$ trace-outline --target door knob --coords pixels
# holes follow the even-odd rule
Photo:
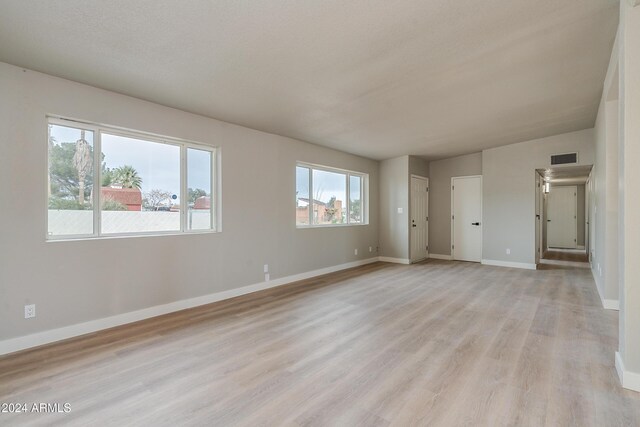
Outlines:
[[[480,222],[475,222],[471,223],[471,225],[478,226],[480,225]]]
[[[417,225],[416,224],[412,224],[412,227],[417,227]]]

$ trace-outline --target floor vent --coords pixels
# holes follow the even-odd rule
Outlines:
[[[562,154],[552,155],[551,158],[551,165],[572,164],[577,164],[578,160],[578,154],[576,153],[565,153],[567,154]]]

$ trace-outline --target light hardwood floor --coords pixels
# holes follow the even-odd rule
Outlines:
[[[613,355],[617,345],[617,312],[602,309],[589,270],[552,267],[537,271],[492,267],[469,263],[432,260],[411,266],[378,263],[109,330],[0,359],[0,402],[70,402],[72,411],[67,414],[0,414],[0,425],[31,424],[94,426],[115,425],[240,425],[245,426],[364,425],[493,426],[497,425],[574,426],[640,426],[640,394],[621,389],[615,372]]]

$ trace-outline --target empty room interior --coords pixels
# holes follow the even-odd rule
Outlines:
[[[640,75],[640,0],[449,1],[441,0],[372,1],[88,0],[3,0],[0,9],[0,425],[191,426],[640,426]]]

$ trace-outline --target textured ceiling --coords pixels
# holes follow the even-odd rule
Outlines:
[[[409,154],[435,159],[593,126],[618,20],[618,0],[407,0],[396,2],[377,0],[200,1],[154,0],[4,0],[0,2],[0,61],[39,71],[260,130],[296,138],[377,159]]]

